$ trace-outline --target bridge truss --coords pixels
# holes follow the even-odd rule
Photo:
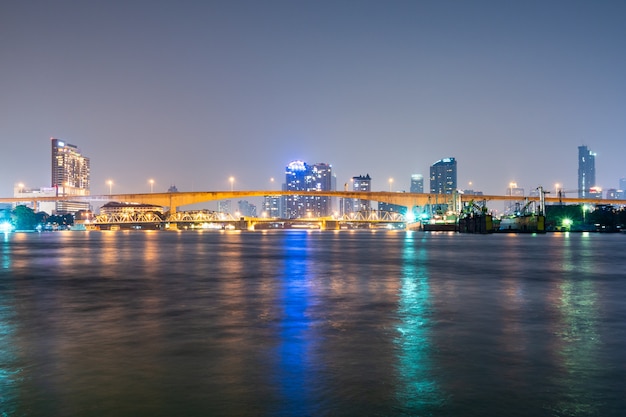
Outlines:
[[[166,215],[156,212],[146,212],[138,211],[130,212],[98,214],[90,224],[95,227],[102,225],[115,225],[134,224],[138,225],[157,224],[223,224],[240,222],[243,218],[235,218],[231,214],[206,210],[196,210],[192,211],[179,211]],[[242,220],[253,224],[278,222],[283,223],[302,223],[322,221],[334,221],[342,223],[406,223],[405,217],[399,213],[395,212],[368,211],[364,212],[352,213],[348,215],[317,218],[284,219],[270,218],[254,218],[246,217]]]

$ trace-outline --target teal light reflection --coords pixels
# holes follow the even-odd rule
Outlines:
[[[16,411],[18,398],[18,389],[17,384],[20,377],[20,369],[15,366],[18,359],[16,353],[14,341],[14,335],[15,331],[12,323],[14,314],[13,307],[7,302],[6,297],[0,297],[0,398],[0,416],[9,416],[16,415]]]
[[[395,340],[398,354],[398,384],[396,394],[399,405],[406,413],[412,415],[429,411],[439,407],[444,403],[437,383],[432,375],[433,365],[432,356],[432,343],[430,339],[432,309],[427,267],[426,263],[427,255],[427,249],[414,240],[415,234],[408,231],[404,244],[403,259],[404,264],[399,292],[398,315],[400,320],[397,328],[398,334]]]

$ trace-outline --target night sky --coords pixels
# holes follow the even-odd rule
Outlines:
[[[229,176],[235,177],[234,190],[280,188],[286,164],[295,159],[332,164],[339,190],[352,176],[371,174],[373,191],[388,190],[391,176],[394,190],[409,190],[411,173],[424,174],[427,189],[429,166],[441,158],[454,157],[458,160],[458,185],[492,194],[503,194],[512,180],[528,192],[540,185],[552,190],[556,182],[573,191],[577,186],[577,147],[584,144],[596,153],[597,183],[605,189],[617,187],[626,170],[626,1],[294,1],[35,1],[3,0],[0,4],[0,134],[3,158],[0,167],[0,196],[12,196],[14,184],[22,182],[28,187],[50,186],[50,137],[60,138],[78,146],[91,160],[91,194],[108,193],[107,180],[113,180],[113,192],[150,192],[149,179],[154,179],[154,192],[176,185],[180,191],[230,190]]]

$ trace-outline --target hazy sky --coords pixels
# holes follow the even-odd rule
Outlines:
[[[373,191],[388,190],[391,176],[394,190],[409,189],[411,173],[422,173],[427,180],[430,165],[443,157],[457,158],[459,186],[501,195],[511,180],[528,190],[561,183],[568,189],[577,188],[577,147],[585,143],[596,153],[597,183],[604,188],[617,188],[619,177],[626,177],[626,1],[461,1],[259,1],[85,1],[37,1],[3,0],[0,4],[0,135],[1,141],[0,196],[12,196],[14,184],[22,182],[29,187],[50,186],[50,136],[77,145],[91,160],[91,193],[108,193],[107,179],[114,181],[113,192],[149,192],[149,178],[155,179],[154,191],[164,191],[174,183],[180,191],[230,189],[228,178],[234,176],[236,190],[271,188],[284,182],[284,167],[294,159],[332,164],[339,188],[353,176],[370,173]]]

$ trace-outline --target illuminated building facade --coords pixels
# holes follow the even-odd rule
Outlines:
[[[346,213],[369,212],[371,209],[371,200],[355,199],[347,199],[346,204],[345,211]],[[368,173],[366,176],[359,175],[352,178],[352,191],[359,192],[371,192],[371,178]]]
[[[454,157],[441,159],[430,166],[430,192],[438,194],[453,194],[457,188],[457,162]]]
[[[271,218],[279,218],[281,215],[281,196],[265,196],[263,199],[263,212],[261,216]]]
[[[595,186],[595,154],[589,150],[587,146],[578,146],[578,198],[591,198],[591,188]]]
[[[51,185],[56,191],[56,196],[80,196],[89,195],[90,191],[90,161],[88,157],[83,156],[77,146],[67,143],[61,139],[51,138],[52,151],[51,178]],[[80,201],[68,201],[57,201],[56,208],[56,213],[68,213],[89,209],[89,203]]]
[[[285,178],[284,190],[289,191],[332,191],[333,178],[331,165],[323,163],[309,165],[302,161],[293,161],[287,165],[285,172],[286,180]],[[331,198],[326,196],[307,196],[291,195],[284,198],[284,210],[283,217],[288,218],[322,217],[330,215],[332,210],[331,203]]]
[[[163,214],[163,207],[155,205],[149,204],[128,203],[122,202],[108,202],[100,208],[100,214],[123,214],[146,213],[151,212],[156,213]]]
[[[423,175],[419,174],[413,174],[411,177],[411,181],[410,192],[413,193],[423,193],[424,191],[424,180]]]

